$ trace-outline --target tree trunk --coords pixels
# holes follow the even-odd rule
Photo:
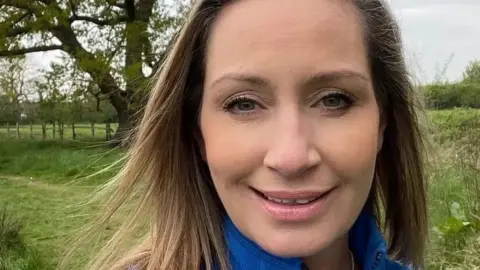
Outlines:
[[[113,140],[109,143],[112,144],[116,146],[121,145],[128,145],[131,141],[131,137],[129,136],[134,125],[133,116],[133,112],[127,109],[123,110],[117,111],[118,122],[118,126],[113,136]]]

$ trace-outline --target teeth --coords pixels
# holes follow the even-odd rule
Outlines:
[[[287,205],[293,205],[300,204],[298,205],[307,204],[318,198],[302,199],[278,199],[266,196],[267,199],[274,202]]]
[[[306,204],[310,202],[308,199],[299,199],[295,201],[295,203],[300,204]]]

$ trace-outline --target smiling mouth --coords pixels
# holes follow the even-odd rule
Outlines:
[[[331,189],[325,192],[303,192],[299,193],[279,192],[262,192],[256,189],[252,188],[253,191],[259,196],[268,201],[272,202],[276,204],[287,206],[301,206],[310,204],[315,202],[327,196],[333,189]]]

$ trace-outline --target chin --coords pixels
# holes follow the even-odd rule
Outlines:
[[[333,239],[321,237],[315,238],[312,237],[311,234],[307,235],[297,235],[294,233],[291,234],[282,232],[277,235],[272,235],[269,237],[262,237],[256,241],[259,246],[270,254],[281,257],[306,257],[311,256],[318,253],[331,245],[334,241]]]

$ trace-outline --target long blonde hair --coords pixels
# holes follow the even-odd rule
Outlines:
[[[201,102],[204,73],[205,50],[211,25],[224,7],[233,0],[197,0],[188,16],[157,77],[142,119],[136,132],[123,168],[108,186],[113,190],[106,213],[97,223],[97,228],[102,228],[125,202],[134,201],[133,212],[90,265],[90,269],[126,269],[130,266],[135,266],[139,269],[198,269],[202,266],[209,270],[214,263],[221,269],[228,269],[228,260],[223,237],[221,222],[224,211],[213,186],[206,165],[202,159],[196,145],[198,135],[197,120]],[[407,74],[398,27],[386,5],[380,0],[350,0],[357,6],[364,27],[374,87],[383,117],[387,124],[384,137],[383,148],[379,154],[374,182],[367,205],[374,210],[388,240],[390,253],[395,259],[417,267],[422,266],[427,230],[427,216],[425,184],[423,166],[424,157],[423,136],[419,126],[416,111],[418,103],[414,99],[414,89]],[[149,232],[141,243],[122,254],[121,247],[136,224],[140,224],[143,219],[147,222]]]

